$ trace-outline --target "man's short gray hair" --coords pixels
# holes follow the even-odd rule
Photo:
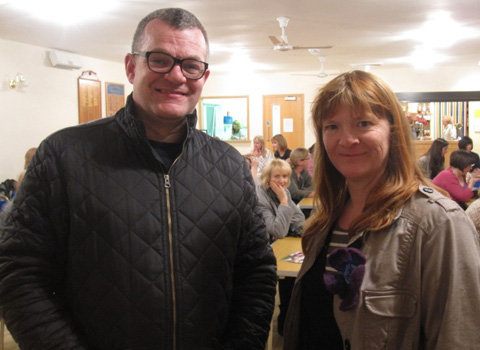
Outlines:
[[[140,50],[140,46],[142,42],[146,25],[151,21],[157,19],[168,24],[174,28],[181,30],[194,28],[198,28],[202,33],[204,37],[207,49],[206,55],[206,59],[208,59],[209,53],[209,44],[207,34],[205,29],[197,17],[188,11],[180,8],[167,8],[154,11],[142,19],[139,23],[135,32],[132,44],[132,53]]]

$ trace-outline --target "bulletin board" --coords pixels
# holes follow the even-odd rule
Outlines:
[[[97,119],[102,118],[101,107],[101,83],[98,79],[95,72],[91,71],[84,71],[78,79],[78,95],[79,117],[79,122],[80,124]]]
[[[108,82],[106,82],[105,85],[106,112],[106,116],[113,116],[117,111],[125,106],[125,93],[124,84],[120,84]]]

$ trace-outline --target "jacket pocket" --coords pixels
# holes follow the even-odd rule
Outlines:
[[[410,349],[414,348],[415,330],[418,326],[414,316],[417,314],[417,297],[414,293],[404,290],[394,290],[390,291],[364,291],[364,303],[366,310],[366,314],[364,346],[365,349]]]

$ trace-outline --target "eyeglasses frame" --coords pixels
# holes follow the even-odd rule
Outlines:
[[[181,59],[175,57],[171,55],[161,51],[136,51],[131,54],[141,56],[146,58],[148,68],[151,71],[158,74],[166,74],[172,71],[172,70],[177,64],[179,65],[183,75],[186,79],[193,80],[200,80],[205,74],[208,69],[209,64],[206,62],[191,58]],[[158,72],[153,70],[150,66],[149,58],[153,53],[161,54],[165,55],[173,59],[173,64],[168,71],[164,72]],[[201,76],[197,78],[190,78],[185,75],[183,68],[183,61],[194,61],[199,62],[204,64],[205,68]]]

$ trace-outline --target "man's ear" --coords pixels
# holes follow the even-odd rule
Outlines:
[[[136,62],[135,57],[133,54],[129,53],[125,56],[125,65],[126,75],[130,83],[132,84],[134,83],[135,73]]]

